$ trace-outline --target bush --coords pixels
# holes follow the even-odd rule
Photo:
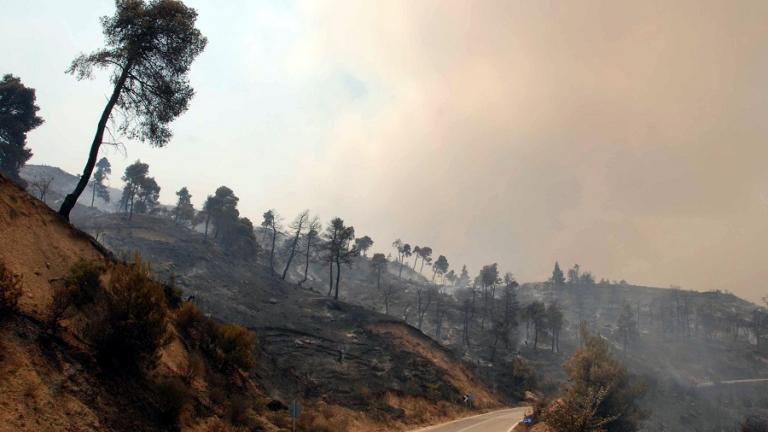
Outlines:
[[[147,267],[139,261],[135,264],[118,264],[112,269],[104,314],[90,323],[89,335],[97,350],[100,359],[104,365],[122,368],[153,368],[157,360],[158,350],[167,340],[167,307],[163,287],[151,278]]]
[[[105,270],[103,265],[99,263],[84,260],[80,260],[70,268],[70,272],[65,281],[65,285],[68,289],[67,295],[70,297],[72,303],[79,307],[95,302],[96,296],[102,291],[101,277]]]
[[[219,324],[213,326],[214,358],[224,371],[232,372],[237,369],[249,369],[255,364],[254,353],[256,346],[256,339],[255,334],[241,326],[230,324]]]
[[[189,389],[184,382],[177,378],[169,378],[157,384],[155,388],[156,402],[161,421],[166,424],[173,424],[177,423],[181,411],[190,399],[190,393]]]
[[[187,343],[194,348],[202,348],[211,359],[225,372],[231,373],[238,369],[246,370],[252,367],[255,361],[254,354],[257,344],[255,334],[241,326],[229,324],[219,324],[208,318],[194,305],[187,302],[180,307],[176,314],[176,325],[179,330],[186,338]]]
[[[188,343],[194,347],[199,347],[206,336],[209,319],[193,304],[189,302],[184,302],[176,313],[175,320],[176,325],[179,330],[186,338]]]
[[[0,262],[0,313],[4,314],[8,312],[14,312],[18,310],[18,301],[22,293],[22,277],[9,271],[4,263]]]

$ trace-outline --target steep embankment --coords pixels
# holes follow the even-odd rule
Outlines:
[[[306,406],[299,423],[299,430],[396,430],[462,413],[461,394],[476,394],[482,407],[499,406],[499,400],[464,366],[418,331],[384,316],[284,284],[264,271],[249,271],[249,263],[235,262],[191,231],[155,230],[150,219],[123,238],[139,239],[137,247],[114,247],[119,251],[140,250],[161,279],[174,275],[179,285],[200,300],[201,308],[223,320],[243,324],[255,330],[260,341],[255,368],[240,378],[225,378],[217,371],[220,365],[204,360],[202,377],[189,378],[189,401],[185,404],[178,424],[184,430],[208,430],[209,426],[237,424],[244,415],[250,426],[272,431],[288,426],[287,403],[296,398]],[[0,408],[0,430],[159,430],[167,427],[161,420],[157,390],[152,383],[172,378],[187,378],[200,349],[179,330],[171,329],[168,343],[161,348],[159,365],[148,379],[131,379],[106,373],[95,360],[92,349],[75,327],[83,318],[71,317],[63,323],[61,335],[54,335],[47,323],[53,290],[62,284],[73,265],[82,259],[112,265],[110,254],[88,236],[64,222],[46,206],[0,176],[0,260],[12,272],[23,276],[23,293],[19,313],[1,318],[0,341],[4,353],[0,361],[0,391],[4,395]],[[116,240],[105,231],[107,242]],[[171,320],[179,312],[170,310]],[[248,401],[245,407],[235,401]]]

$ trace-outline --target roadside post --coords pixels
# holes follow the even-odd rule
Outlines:
[[[289,410],[290,415],[292,419],[292,432],[296,432],[296,422],[300,415],[302,410],[301,404],[297,400],[293,400],[290,405]]]

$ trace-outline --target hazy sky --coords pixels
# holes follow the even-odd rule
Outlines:
[[[727,289],[753,300],[768,294],[768,171],[768,2],[762,1],[425,1],[188,1],[199,13],[199,27],[209,40],[208,48],[193,65],[191,78],[197,93],[189,111],[173,124],[174,140],[162,150],[123,140],[125,152],[103,149],[114,165],[113,187],[125,166],[140,157],[163,188],[161,200],[171,203],[178,188],[188,185],[197,205],[218,186],[226,183],[241,199],[241,211],[259,224],[262,211],[273,206],[288,219],[305,207],[326,219],[338,215],[376,241],[374,249],[385,251],[395,238],[432,247],[457,269],[465,262],[474,274],[482,264],[496,262],[525,281],[547,278],[556,259],[565,267],[577,262],[600,277],[663,286],[674,284],[693,289]],[[102,40],[98,17],[114,10],[112,1],[0,0],[0,73],[11,72],[36,89],[45,124],[28,136],[34,163],[57,165],[71,172],[81,171],[96,123],[110,89],[105,73],[83,83],[63,73],[74,56],[100,47]]]

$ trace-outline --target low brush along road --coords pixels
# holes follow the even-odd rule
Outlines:
[[[446,423],[417,430],[411,432],[508,432],[521,421],[526,413],[531,411],[531,407],[519,407],[517,408],[505,409],[465,418]]]

